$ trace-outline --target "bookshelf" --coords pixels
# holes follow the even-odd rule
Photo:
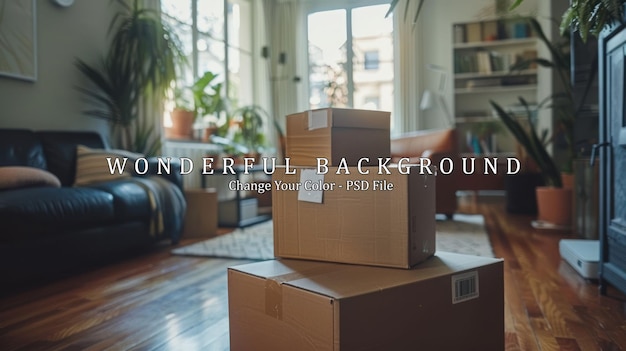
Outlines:
[[[536,57],[538,40],[532,34],[525,20],[509,19],[489,19],[480,21],[457,23],[453,24],[452,48],[453,54],[454,110],[455,122],[462,151],[483,154],[509,154],[515,151],[515,141],[492,111],[489,101],[494,100],[502,106],[514,108],[519,104],[519,96],[523,97],[532,104],[537,102],[537,91],[538,71],[535,65],[519,70],[510,70],[516,63]]]

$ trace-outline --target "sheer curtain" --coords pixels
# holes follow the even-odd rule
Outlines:
[[[419,27],[419,22],[413,25],[413,20],[419,1],[411,0],[400,0],[394,11],[394,30],[396,33],[394,46],[396,61],[395,69],[396,87],[399,97],[396,101],[396,106],[397,116],[395,133],[407,132],[423,128],[423,124],[420,120],[420,111],[419,107],[422,88],[419,82],[420,73],[424,65],[419,55],[418,37]]]
[[[301,28],[305,26],[302,22],[302,4],[296,0],[263,0],[267,38],[267,48],[266,61],[271,90],[271,98],[272,112],[275,118],[284,130],[285,126],[285,116],[300,111],[299,96],[300,86],[298,70],[301,65],[302,49],[306,55],[306,46],[301,47]]]

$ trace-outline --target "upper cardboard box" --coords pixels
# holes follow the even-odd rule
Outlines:
[[[373,165],[377,163],[377,159],[390,157],[390,112],[350,109],[326,108],[287,115],[286,155],[290,160],[290,165],[315,166],[318,158],[325,158],[331,166],[338,166],[343,158],[349,166],[354,166],[363,158],[369,158],[370,162],[363,162],[364,165]]]
[[[274,183],[300,185],[298,190],[272,190],[274,227],[274,253],[277,257],[307,259],[402,268],[408,268],[427,259],[435,252],[435,204],[436,180],[434,175],[420,174],[419,168],[413,168],[409,174],[401,174],[398,168],[392,167],[389,174],[378,174],[378,167],[368,166],[361,169],[369,174],[359,174],[357,167],[349,167],[350,174],[338,174],[338,167],[329,167],[328,173],[313,180],[305,176],[316,171],[302,167],[293,167],[293,174],[287,174],[286,168],[280,168],[271,176]],[[320,191],[325,186],[329,189]]]

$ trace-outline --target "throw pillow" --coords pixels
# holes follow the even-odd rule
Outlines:
[[[17,166],[5,166],[0,168],[0,190],[9,189],[15,189],[29,187],[60,187],[62,182],[53,174],[45,170],[33,167]]]
[[[143,155],[123,150],[116,150],[94,149],[81,145],[77,145],[76,172],[74,186],[80,186],[94,183],[110,181],[131,177],[133,173],[134,162]],[[111,165],[106,158],[111,158]],[[124,168],[124,159],[127,159]],[[113,172],[111,172],[111,167],[113,167]]]

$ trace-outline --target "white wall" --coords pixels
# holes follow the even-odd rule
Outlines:
[[[455,111],[454,106],[453,86],[452,29],[454,23],[471,21],[486,18],[493,18],[495,14],[494,6],[496,0],[444,0],[430,1],[426,0],[424,4],[416,30],[420,31],[418,38],[419,53],[422,67],[428,64],[435,64],[444,68],[448,74],[448,79],[445,94],[445,98],[451,111]],[[421,112],[419,125],[420,129],[444,128],[447,122],[442,117],[442,111],[434,109]],[[426,89],[437,90],[439,75],[423,68],[418,83],[420,92]],[[525,0],[515,13],[524,14],[536,14],[539,0]]]
[[[74,66],[74,60],[78,57],[90,63],[96,63],[104,53],[106,48],[108,27],[115,8],[108,0],[90,0],[76,1],[70,8],[60,8],[48,0],[37,0],[37,43],[38,77],[36,82],[27,82],[0,76],[0,101],[2,108],[0,115],[0,128],[14,128],[80,130],[96,130],[107,136],[109,128],[104,121],[85,116],[82,112],[88,107],[74,87],[84,85],[84,81]]]

